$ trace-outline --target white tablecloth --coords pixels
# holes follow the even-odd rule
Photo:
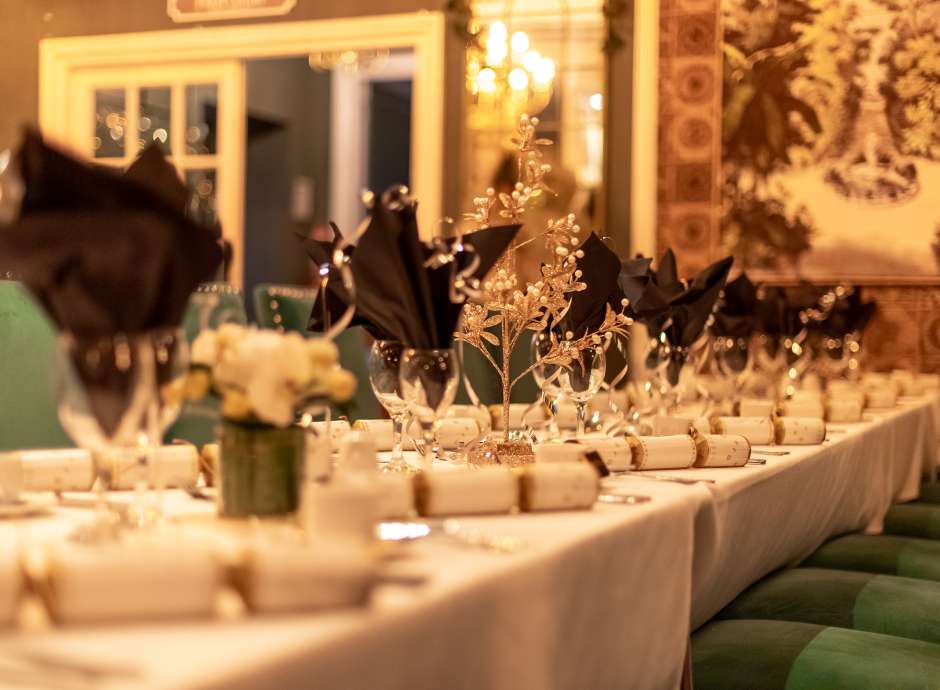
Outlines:
[[[766,465],[677,471],[659,473],[714,480],[715,484],[675,485],[675,491],[693,495],[697,502],[694,545],[692,629],[704,624],[748,586],[778,568],[801,561],[832,536],[855,531],[880,532],[885,514],[891,503],[916,499],[921,473],[937,465],[937,396],[927,396],[905,401],[892,411],[866,413],[865,421],[855,424],[833,424],[824,446],[754,446],[753,456],[766,457]],[[626,476],[617,482],[637,489],[643,481]],[[784,456],[761,455],[761,450],[789,452]]]
[[[891,501],[914,499],[921,470],[936,466],[937,400],[924,398],[855,425],[840,425],[823,447],[782,447],[789,455],[768,458],[765,466],[674,471],[672,475],[713,479],[715,484],[682,485],[628,476],[607,480],[622,491],[653,496],[652,502],[635,506],[597,505],[592,511],[459,519],[467,527],[527,539],[528,549],[511,555],[472,550],[435,537],[415,544],[407,566],[429,577],[423,586],[382,585],[369,609],[224,622],[147,623],[96,628],[58,629],[30,636],[11,632],[0,637],[0,659],[26,650],[59,657],[127,663],[140,675],[102,680],[100,688],[315,688],[319,690],[550,689],[633,688],[647,690],[677,687],[690,628],[702,624],[753,582],[777,568],[800,560],[833,535],[866,528],[876,532]],[[2,540],[52,537],[88,517],[88,511],[62,509],[51,518],[17,524],[0,531]]]
[[[435,537],[410,545],[414,553],[402,566],[428,575],[428,583],[419,587],[380,585],[370,609],[224,622],[147,623],[96,628],[59,629],[28,636],[12,633],[0,638],[0,658],[25,648],[56,656],[127,663],[140,670],[140,677],[102,682],[103,688],[315,688],[319,690],[552,689],[669,689],[678,685],[688,637],[694,504],[692,496],[653,482],[640,488],[654,500],[640,505],[598,505],[590,511],[459,519],[462,525],[494,534],[519,536],[528,542],[526,550],[510,555],[472,549]],[[53,536],[88,514],[74,509],[32,523],[20,537]]]

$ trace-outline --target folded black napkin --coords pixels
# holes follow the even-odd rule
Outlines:
[[[721,337],[746,339],[750,337],[756,326],[756,312],[758,300],[757,293],[757,287],[751,282],[746,273],[741,273],[738,277],[726,284],[723,291],[723,298],[720,302],[711,329],[714,334]]]
[[[822,290],[808,283],[803,283],[797,287],[789,289],[778,286],[765,287],[761,290],[756,309],[756,331],[766,335],[765,348],[771,356],[776,356],[781,346],[782,339],[795,337],[805,330],[809,331],[818,330],[819,322],[812,319],[810,314],[818,305]]]
[[[605,319],[608,305],[619,313],[623,296],[618,280],[621,269],[621,260],[593,231],[580,247],[584,255],[577,260],[577,270],[582,271],[578,281],[584,284],[584,289],[570,293],[570,305],[563,318],[556,324],[552,324],[551,328],[563,339],[568,331],[577,339],[599,328]]]
[[[86,165],[45,144],[37,133],[28,132],[15,160],[25,189],[17,220],[0,230],[0,268],[15,272],[35,295],[59,329],[83,338],[179,326],[192,291],[201,282],[211,278],[221,261],[221,251],[211,229],[194,224],[185,215],[187,192],[170,163],[165,160],[156,144],[146,150],[123,176]]]
[[[424,243],[419,238],[416,219],[416,204],[395,187],[384,193],[374,204],[368,226],[354,247],[349,248],[355,295],[355,316],[351,325],[363,325],[375,338],[399,341],[411,347],[426,349],[450,348],[463,305],[451,300],[452,264],[427,263],[441,248]],[[472,246],[477,260],[472,276],[481,280],[499,259],[519,231],[519,224],[484,229],[462,236],[463,243]],[[324,304],[331,323],[343,315],[352,299],[337,275],[318,296],[311,314],[309,330],[322,331],[326,329],[323,316]],[[309,240],[305,246],[312,260],[319,265],[329,265],[336,241],[330,243]],[[461,268],[467,268],[473,260],[468,253],[460,253],[457,258]],[[443,243],[451,248],[456,240],[448,240]]]
[[[641,257],[625,262],[621,269],[619,281],[625,295],[629,299],[635,319],[646,325],[650,335],[658,344],[649,354],[647,366],[652,369],[667,359],[666,375],[671,384],[677,384],[682,366],[688,355],[688,348],[696,342],[703,332],[724,286],[733,261],[730,256],[711,264],[687,283],[679,279],[674,253],[667,249],[655,270],[651,268],[651,260]]]
[[[84,164],[45,144],[37,133],[27,132],[14,163],[25,191],[14,222],[0,229],[0,270],[12,271],[38,299],[60,331],[70,333],[80,344],[105,339],[116,334],[137,334],[179,326],[191,294],[198,284],[213,277],[223,255],[212,230],[190,221],[185,214],[187,190],[156,144],[146,150],[123,176]],[[129,382],[125,374],[101,365],[93,369],[76,359],[75,363],[99,422],[108,433],[114,431],[126,406]],[[158,379],[167,369],[159,369]]]
[[[832,338],[840,339],[851,334],[860,334],[871,320],[877,308],[875,300],[863,301],[860,288],[848,288],[843,297],[837,297],[827,317],[821,322],[820,327],[823,334]]]

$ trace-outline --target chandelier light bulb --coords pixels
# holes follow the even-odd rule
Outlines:
[[[601,93],[593,93],[589,98],[589,104],[591,108],[595,111],[601,111],[603,106],[603,98]]]
[[[539,52],[535,50],[530,50],[524,53],[522,63],[526,70],[531,73],[535,72],[539,65],[541,60],[541,56]]]
[[[516,91],[525,91],[528,87],[529,79],[527,74],[522,68],[513,68],[508,75],[508,81],[511,88]]]
[[[486,67],[479,72],[476,78],[476,83],[480,92],[485,93],[491,93],[495,92],[496,84],[496,74],[494,70],[488,67]]]
[[[526,52],[528,50],[530,43],[529,39],[526,33],[522,31],[517,31],[512,35],[510,43],[513,52],[521,54]]]
[[[542,86],[547,85],[552,81],[555,75],[555,66],[554,61],[544,56],[539,62],[536,68],[532,70],[534,79],[537,84]]]

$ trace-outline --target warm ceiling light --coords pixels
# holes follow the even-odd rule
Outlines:
[[[535,69],[532,70],[533,76],[536,83],[540,85],[548,85],[553,79],[555,75],[555,63],[549,58],[546,57],[541,59]]]
[[[520,68],[515,68],[508,74],[508,82],[511,88],[516,91],[522,91],[527,89],[529,80],[528,76],[524,70]]]
[[[488,67],[481,70],[476,77],[476,83],[479,90],[484,93],[494,93],[496,86],[496,74],[494,70]]]
[[[505,41],[507,34],[507,29],[505,24],[500,21],[496,21],[489,26],[488,31],[488,39],[496,39],[501,41]]]
[[[589,98],[589,104],[592,109],[596,111],[602,111],[603,102],[602,93],[593,93]]]
[[[512,35],[510,43],[513,52],[521,54],[526,52],[528,49],[530,44],[529,39],[526,33],[521,31],[517,31]]]
[[[524,54],[522,62],[526,70],[533,73],[537,68],[541,60],[541,56],[539,52],[535,50],[529,50]]]

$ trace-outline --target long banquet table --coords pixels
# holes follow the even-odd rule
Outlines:
[[[391,583],[379,586],[368,609],[219,621],[186,621],[55,629],[34,633],[9,632],[0,637],[0,658],[29,652],[62,659],[106,660],[128,666],[134,675],[99,679],[95,688],[296,688],[384,690],[428,688],[507,689],[677,688],[690,631],[707,620],[752,582],[775,569],[799,561],[832,535],[858,530],[878,531],[890,502],[915,498],[921,473],[937,465],[938,398],[926,395],[883,413],[868,413],[860,424],[835,425],[823,447],[774,447],[765,465],[731,469],[701,469],[654,473],[714,480],[690,486],[629,475],[607,479],[608,489],[651,496],[651,502],[634,505],[596,505],[593,511],[459,518],[465,528],[524,539],[529,547],[511,555],[469,548],[437,536],[408,545],[408,556],[395,566],[425,576],[422,584]],[[60,508],[52,516],[3,526],[0,540],[41,539],[63,534],[89,515],[89,510]],[[182,499],[175,504],[184,515],[191,506]],[[205,511],[205,503],[192,502],[194,512]]]

